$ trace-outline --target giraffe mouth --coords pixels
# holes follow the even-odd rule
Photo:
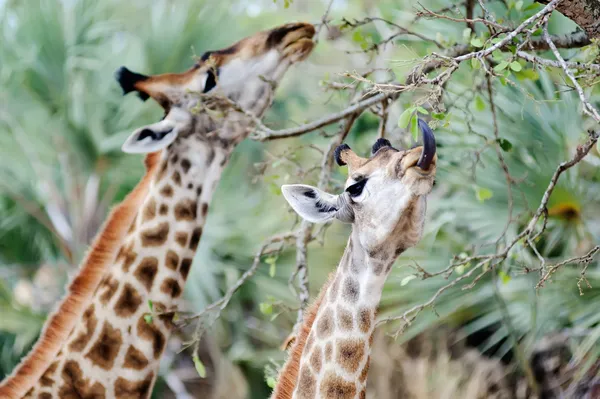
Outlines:
[[[281,51],[284,57],[293,59],[293,61],[300,61],[306,58],[311,52],[315,44],[313,40],[315,33],[315,29],[313,25],[305,23],[301,23],[289,28],[288,32],[282,42],[283,46]]]

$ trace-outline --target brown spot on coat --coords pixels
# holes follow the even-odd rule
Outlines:
[[[162,196],[167,197],[172,197],[174,192],[172,186],[168,184],[167,183],[164,187],[163,186],[159,192]]]
[[[337,356],[336,360],[338,365],[339,365],[346,371],[350,373],[356,373],[365,354],[365,342],[358,339],[343,339],[337,341],[336,345],[337,347]]]
[[[313,345],[315,340],[314,336],[314,332],[311,332],[306,342],[305,346],[304,351],[309,352]]]
[[[363,383],[365,382],[367,378],[370,365],[370,355],[365,365],[363,368],[359,377],[359,381]]]
[[[313,351],[310,357],[310,363],[316,373],[319,373],[321,369],[322,365],[322,350],[320,346],[316,346]]]
[[[149,292],[151,288],[158,270],[158,259],[155,257],[146,257],[141,261],[134,274],[137,279],[143,284]]]
[[[54,375],[57,369],[58,365],[58,361],[54,361],[47,369],[44,373],[40,379],[40,384],[42,387],[46,387],[53,386],[55,381],[54,379]]]
[[[377,262],[373,265],[373,271],[376,276],[380,276],[382,272],[384,267],[384,263],[379,261],[375,261]]]
[[[125,355],[124,364],[124,368],[128,368],[137,370],[141,370],[145,368],[148,364],[148,360],[144,354],[140,350],[136,349],[133,345],[130,345]]]
[[[69,347],[70,351],[75,352],[79,352],[85,349],[86,346],[92,337],[95,331],[97,324],[97,319],[94,313],[95,307],[92,303],[86,310],[83,315],[82,321],[84,326],[84,331],[81,331],[77,337],[70,343]],[[114,284],[118,284],[116,280]]]
[[[120,317],[129,317],[135,313],[138,309],[142,301],[142,299],[140,295],[133,286],[129,283],[125,283],[119,298],[115,304],[114,309],[116,314]]]
[[[70,360],[65,362],[61,375],[63,383],[59,390],[58,395],[61,399],[106,399],[106,392],[104,387],[98,382],[91,385],[90,380],[84,377],[80,367],[74,360]]]
[[[108,303],[116,291],[118,287],[118,280],[114,279],[110,274],[104,277],[98,288],[98,290],[104,289],[105,290],[99,297],[100,302],[105,305]]]
[[[169,231],[169,224],[165,221],[153,228],[145,229],[147,230],[142,231],[141,235],[142,247],[155,247],[159,246],[164,245],[167,239]]]
[[[94,364],[106,370],[113,368],[114,361],[119,352],[122,342],[121,331],[112,327],[108,322],[103,323],[102,331],[95,342],[85,356],[87,358]]]
[[[170,269],[173,270],[177,270],[177,268],[179,264],[179,257],[176,252],[172,251],[173,250],[168,250],[165,259],[165,266]]]
[[[150,372],[142,381],[131,381],[121,377],[117,378],[114,389],[116,399],[134,399],[147,398],[150,396],[154,378],[154,373]]]
[[[360,330],[364,333],[370,332],[371,326],[372,314],[370,310],[366,308],[363,308],[359,310],[358,315],[359,326]]]
[[[184,158],[181,161],[181,166],[183,170],[184,173],[187,173],[189,170],[191,166],[191,162],[188,159]]]
[[[188,238],[188,234],[185,232],[176,232],[175,235],[175,241],[182,247],[186,247]]]
[[[184,258],[181,263],[180,269],[180,273],[185,281],[189,273],[192,263],[192,259],[190,258]]]
[[[303,366],[300,371],[298,384],[297,391],[297,399],[311,399],[315,398],[316,390],[316,380],[308,368],[309,367]]]
[[[196,193],[198,197],[201,195],[202,191],[202,187],[200,184],[196,189]]]
[[[150,198],[146,204],[143,210],[143,213],[142,222],[146,222],[153,219],[156,215],[156,201],[152,198]]]
[[[128,233],[132,233],[136,229],[137,225],[137,213],[134,217],[132,222],[128,230]]]
[[[132,239],[129,244],[121,247],[118,254],[116,260],[118,261],[122,261],[122,267],[123,271],[128,272],[130,267],[138,256],[138,254],[133,250],[134,246],[134,242]]]
[[[152,342],[153,352],[155,359],[159,358],[164,348],[166,342],[166,338],[155,324],[149,324],[145,321],[143,316],[139,318],[137,325],[137,330],[138,334],[141,338]]]
[[[331,342],[328,342],[325,347],[325,351],[324,352],[325,356],[325,360],[326,362],[330,362],[332,357],[333,349]]]
[[[180,296],[182,292],[182,289],[178,281],[172,278],[166,278],[162,283],[160,288],[162,292],[174,298],[176,298]]]
[[[203,203],[201,207],[201,215],[205,218],[206,218],[208,210],[208,203]]]
[[[166,204],[161,204],[159,208],[159,214],[163,216],[167,214],[168,212],[168,205]]]
[[[179,221],[183,220],[186,221],[192,221],[196,220],[197,214],[197,202],[190,199],[184,199],[179,202],[175,205],[174,210],[175,219]]]
[[[193,231],[190,242],[189,247],[192,251],[196,251],[197,248],[202,234],[202,227],[198,227],[193,230]]]
[[[350,303],[355,303],[359,300],[360,288],[358,282],[354,279],[348,276],[344,281],[342,293],[342,297]]]
[[[168,163],[166,159],[164,162],[161,162],[159,171],[158,172],[156,176],[156,180],[154,181],[161,181],[164,176],[166,172],[168,165]]]
[[[330,336],[334,329],[333,312],[329,307],[321,314],[317,322],[317,333],[318,337],[322,339]]]
[[[353,316],[351,312],[347,310],[342,308],[338,308],[337,311],[337,319],[338,325],[340,329],[348,331],[353,329]]]
[[[342,399],[353,398],[356,394],[357,391],[355,382],[351,382],[347,381],[342,377],[331,371],[329,371],[322,380],[319,388],[320,390],[321,397],[329,399]]]
[[[177,171],[175,171],[172,175],[172,177],[171,177],[173,181],[177,186],[181,186],[181,176],[179,172]]]

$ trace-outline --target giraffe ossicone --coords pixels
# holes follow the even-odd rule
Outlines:
[[[335,196],[313,187],[301,184],[282,186],[284,198],[299,215],[312,222],[324,222],[335,219],[352,224],[352,231],[340,263],[307,311],[272,395],[272,399],[314,399],[319,398],[352,399],[364,399],[377,309],[385,281],[395,260],[404,250],[417,244],[423,233],[426,208],[426,198],[432,189],[435,177],[437,158],[433,133],[425,122],[418,121],[423,137],[423,146],[404,151],[396,150],[386,139],[380,139],[373,145],[371,158],[362,158],[344,144],[337,148],[334,155],[339,165],[348,165],[348,178],[343,192]]]
[[[136,90],[141,99],[154,98],[163,108],[166,114],[161,121],[135,130],[123,147],[126,152],[146,153],[146,174],[124,201],[113,209],[82,263],[79,271],[69,285],[65,296],[53,314],[49,316],[39,340],[10,376],[0,383],[0,399],[35,398],[149,398],[157,376],[160,359],[173,327],[172,319],[180,304],[184,286],[199,244],[211,199],[222,172],[234,147],[252,131],[255,119],[261,117],[272,102],[274,90],[291,65],[308,57],[313,48],[314,26],[306,23],[291,23],[250,36],[225,49],[205,53],[193,67],[184,73],[147,76],[121,68],[116,76],[125,94]],[[152,311],[158,316],[146,318]]]

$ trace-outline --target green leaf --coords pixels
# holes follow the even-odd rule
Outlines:
[[[524,3],[523,0],[518,0],[515,4],[515,8],[518,12],[519,11],[522,9]]]
[[[511,278],[508,274],[503,271],[499,271],[498,274],[503,284],[508,284],[506,283],[510,282]]]
[[[480,95],[476,95],[474,100],[475,104],[475,109],[478,111],[484,111],[486,107],[485,101],[483,99]]]
[[[149,299],[148,302],[148,304],[150,311],[153,311],[153,304],[152,300]]]
[[[406,128],[408,125],[411,119],[412,114],[414,109],[411,107],[412,108],[407,108],[400,116],[398,122],[398,126],[401,128]]]
[[[193,356],[193,360],[195,367],[195,368],[198,374],[201,378],[205,378],[206,376],[206,369],[204,365],[197,355],[195,355]]]
[[[492,58],[496,61],[498,62],[502,61],[504,56],[501,50],[497,49],[492,52]]]
[[[276,264],[274,263],[272,263],[269,268],[269,275],[272,279],[275,276],[276,272]]]
[[[263,302],[259,304],[259,308],[261,313],[265,315],[269,315],[272,314],[273,310],[273,306],[272,304]]]
[[[414,141],[417,141],[418,139],[418,119],[416,114],[413,114],[413,115],[410,121],[410,131]]]
[[[476,58],[472,58],[470,62],[471,67],[474,69],[480,69],[481,65],[480,61]]]
[[[483,47],[483,42],[481,38],[478,38],[476,37],[472,39],[470,43],[473,47],[479,48]]]
[[[144,317],[144,321],[148,324],[152,324],[153,320],[153,318],[152,314],[145,314]]]
[[[503,138],[499,138],[497,141],[501,148],[506,152],[507,152],[511,151],[513,146],[511,142],[506,139]]]
[[[478,201],[483,203],[484,201],[489,199],[493,197],[493,192],[489,189],[481,187],[476,187],[476,197]]]
[[[273,194],[277,196],[283,195],[282,194],[280,185],[274,183],[270,183],[269,185],[269,189],[271,192]]]
[[[515,60],[510,63],[510,67],[513,71],[518,72],[522,70],[522,68],[521,64],[517,61]]]
[[[404,277],[401,281],[400,285],[403,286],[407,285],[409,282],[417,278],[415,275],[410,275],[405,277]]]
[[[494,71],[496,72],[500,72],[506,68],[509,64],[507,61],[503,61],[494,67]]]
[[[446,118],[446,114],[444,113],[432,113],[432,117],[435,119],[440,120],[444,120]]]
[[[460,265],[456,267],[455,266],[455,271],[458,275],[462,275],[464,273],[465,267],[464,265]]]
[[[430,114],[429,113],[426,109],[421,106],[419,106],[416,108],[419,113],[426,115]]]
[[[266,383],[269,388],[274,389],[276,385],[276,379],[273,377],[267,377],[266,379]]]
[[[352,40],[357,43],[361,43],[365,41],[361,31],[359,30],[355,30],[352,36]]]
[[[463,30],[462,36],[464,40],[468,40],[470,38],[472,30],[470,30],[472,29],[468,27]]]
[[[518,71],[517,77],[520,79],[526,79],[530,80],[535,81],[539,79],[539,74],[536,70],[532,69],[525,69],[519,72]]]
[[[440,32],[437,32],[436,35],[436,41],[440,43],[444,43],[445,42],[444,37]]]

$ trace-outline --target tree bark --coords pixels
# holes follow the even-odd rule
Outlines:
[[[564,0],[558,4],[556,9],[581,27],[590,39],[600,38],[600,0]],[[539,3],[547,4],[549,0],[538,0]]]

